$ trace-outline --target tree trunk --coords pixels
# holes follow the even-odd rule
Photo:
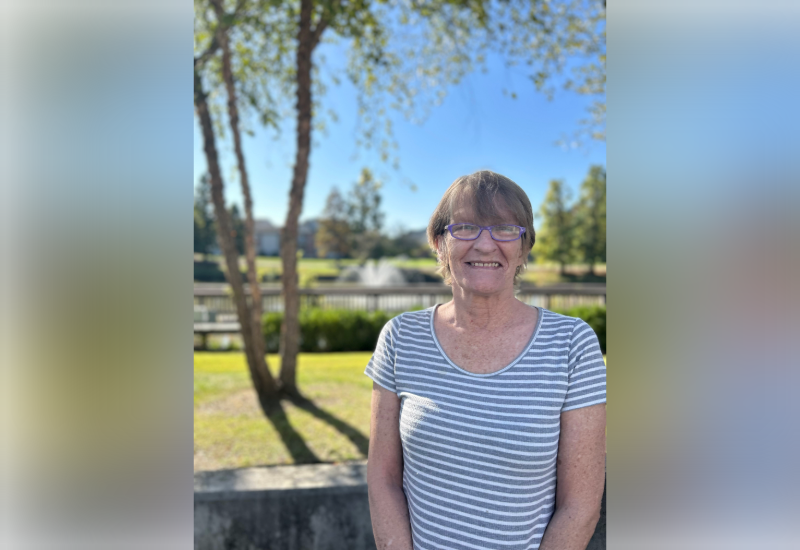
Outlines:
[[[297,148],[292,183],[289,196],[289,207],[284,228],[281,235],[281,253],[283,268],[282,281],[284,305],[284,314],[280,341],[281,363],[280,380],[282,392],[292,395],[299,395],[296,383],[297,354],[299,350],[299,304],[297,266],[297,253],[298,225],[308,173],[311,141],[312,105],[311,77],[312,53],[325,24],[321,22],[312,30],[312,0],[301,0],[301,5],[296,59],[297,77]]]
[[[254,352],[252,323],[238,264],[238,256],[232,233],[231,223],[225,208],[223,186],[211,117],[208,109],[207,96],[203,89],[201,77],[196,69],[194,75],[194,103],[203,133],[204,147],[211,183],[211,191],[217,223],[217,236],[225,258],[227,267],[226,277],[233,291],[251,377],[262,408],[268,416],[279,403],[277,385],[267,367],[264,355],[259,355]]]
[[[219,24],[217,36],[222,52],[222,72],[228,98],[227,102],[230,126],[232,133],[244,200],[245,218],[245,237],[244,241],[247,266],[247,276],[252,300],[250,307],[251,327],[253,346],[253,352],[256,357],[265,357],[265,347],[262,329],[262,301],[256,268],[256,252],[254,234],[254,225],[252,203],[248,176],[242,147],[235,85],[233,75],[228,33],[228,29],[221,24],[225,15],[222,4],[222,0],[212,0]],[[267,365],[265,358],[263,363]]]

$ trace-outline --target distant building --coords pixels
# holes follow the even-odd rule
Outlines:
[[[405,237],[421,246],[427,246],[428,242],[427,237],[427,227],[422,229],[408,232],[403,235]]]
[[[266,219],[254,220],[255,236],[259,255],[276,256],[280,254],[280,236],[282,228],[276,226]],[[318,228],[318,220],[312,219],[300,224],[298,230],[298,241],[297,246],[298,250],[303,252],[303,257],[317,258],[317,251],[315,241]]]
[[[316,245],[316,234],[319,227],[319,223],[317,219],[311,219],[304,222],[299,225],[297,249],[303,251],[303,256],[309,258],[316,258],[318,257]]]
[[[257,253],[261,255],[271,256],[275,256],[279,255],[280,249],[280,229],[272,224],[269,220],[265,219],[260,220],[256,219],[254,223],[255,238],[257,245]]]

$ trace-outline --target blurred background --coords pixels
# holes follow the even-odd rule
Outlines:
[[[362,383],[365,351],[334,351],[326,338],[303,338],[302,329],[325,326],[327,315],[351,315],[353,328],[445,296],[399,292],[399,301],[354,280],[400,271],[408,287],[437,284],[432,260],[406,244],[423,227],[437,199],[454,178],[481,168],[499,171],[524,187],[534,206],[540,240],[529,263],[526,299],[555,308],[598,307],[599,295],[541,294],[548,285],[603,284],[605,260],[589,264],[573,245],[563,261],[544,255],[549,214],[543,212],[555,180],[561,182],[564,212],[576,213],[594,166],[605,170],[604,105],[591,64],[599,52],[587,49],[606,17],[599,3],[576,3],[580,17],[564,19],[559,3],[501,4],[504,9],[548,6],[553,18],[505,15],[503,32],[483,33],[488,20],[472,3],[426,3],[423,12],[382,26],[382,14],[367,17],[360,4],[336,15],[319,8],[304,32],[314,62],[297,71],[299,4],[287,4],[268,21],[272,42],[249,28],[228,37],[241,142],[251,193],[253,226],[263,234],[251,266],[235,242],[248,216],[230,113],[220,40],[209,55],[218,21],[238,22],[208,3],[179,1],[76,4],[41,0],[0,4],[0,117],[0,258],[0,543],[5,548],[188,548],[194,543],[194,473],[298,462],[358,463],[367,433],[357,422],[367,403],[342,407],[337,394]],[[609,128],[608,258],[615,270],[606,287],[611,300],[608,429],[608,545],[612,548],[797,548],[800,445],[797,357],[798,189],[798,7],[793,2],[620,2],[609,5]],[[255,396],[254,370],[269,394],[269,377],[256,357],[249,363],[241,331],[207,334],[205,342],[190,324],[241,322],[234,288],[218,272],[239,273],[244,303],[254,303],[244,289],[264,286],[261,317],[249,315],[252,341],[263,333],[267,368],[278,392],[285,364],[276,327],[296,310],[297,354],[286,376],[314,406],[282,399],[288,445]],[[352,237],[320,254],[319,228],[324,222]],[[373,214],[361,230],[349,210],[363,191]],[[188,217],[217,234],[217,247],[200,248]],[[295,283],[297,301],[289,307],[269,293]],[[352,295],[320,292],[360,284],[360,306]],[[303,188],[301,209],[289,207],[293,181]],[[206,135],[215,137],[217,168],[207,161]],[[221,287],[220,306],[198,293]],[[284,253],[283,234],[295,239],[293,256]],[[568,26],[542,35],[535,32],[559,21]],[[229,212],[227,232],[219,230],[222,211]],[[197,115],[205,97],[209,125]],[[321,15],[334,17],[328,25],[316,27]]]
[[[519,288],[519,300],[586,319],[598,332],[605,351],[606,284],[605,57],[605,6],[598,2],[482,2],[471,4],[376,3],[329,5],[305,0],[296,5],[245,1],[228,5],[216,0],[195,3],[194,298],[194,391],[195,547],[257,543],[276,548],[373,548],[364,475],[369,438],[371,382],[363,373],[384,323],[397,314],[450,301],[451,288],[444,284],[426,236],[427,220],[454,178],[490,168],[513,179],[529,194],[536,213],[537,240]],[[339,505],[305,491],[271,497],[280,525],[257,521],[238,504],[255,490],[282,487],[313,475],[330,480],[323,488],[341,490],[340,478],[360,479],[359,490]],[[242,493],[225,505],[221,487]],[[290,507],[298,498],[310,501],[300,509]],[[266,504],[251,497],[251,510]],[[298,533],[280,538],[274,531]]]

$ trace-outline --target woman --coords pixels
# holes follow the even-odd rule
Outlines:
[[[437,255],[445,281],[452,286],[454,300],[423,311],[404,313],[386,324],[365,373],[373,380],[372,410],[368,473],[370,511],[378,550],[497,549],[584,550],[597,524],[604,483],[605,437],[605,366],[594,331],[583,321],[524,304],[515,298],[514,288],[534,242],[532,207],[523,190],[508,178],[486,171],[457,179],[446,192],[428,224],[428,240]]]

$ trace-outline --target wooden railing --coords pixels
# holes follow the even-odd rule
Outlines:
[[[299,289],[301,308],[306,307],[330,309],[344,309],[381,310],[389,312],[400,312],[422,307],[426,308],[452,299],[452,288],[442,284],[409,284],[409,285],[389,287],[336,286]],[[545,286],[521,286],[516,296],[525,303],[550,309],[565,309],[577,305],[606,304],[606,285],[602,283],[567,283]],[[194,288],[194,304],[200,309],[213,312],[218,321],[221,317],[235,320],[235,306],[228,286],[224,284],[197,284]],[[281,288],[273,286],[261,286],[263,312],[282,311]]]

